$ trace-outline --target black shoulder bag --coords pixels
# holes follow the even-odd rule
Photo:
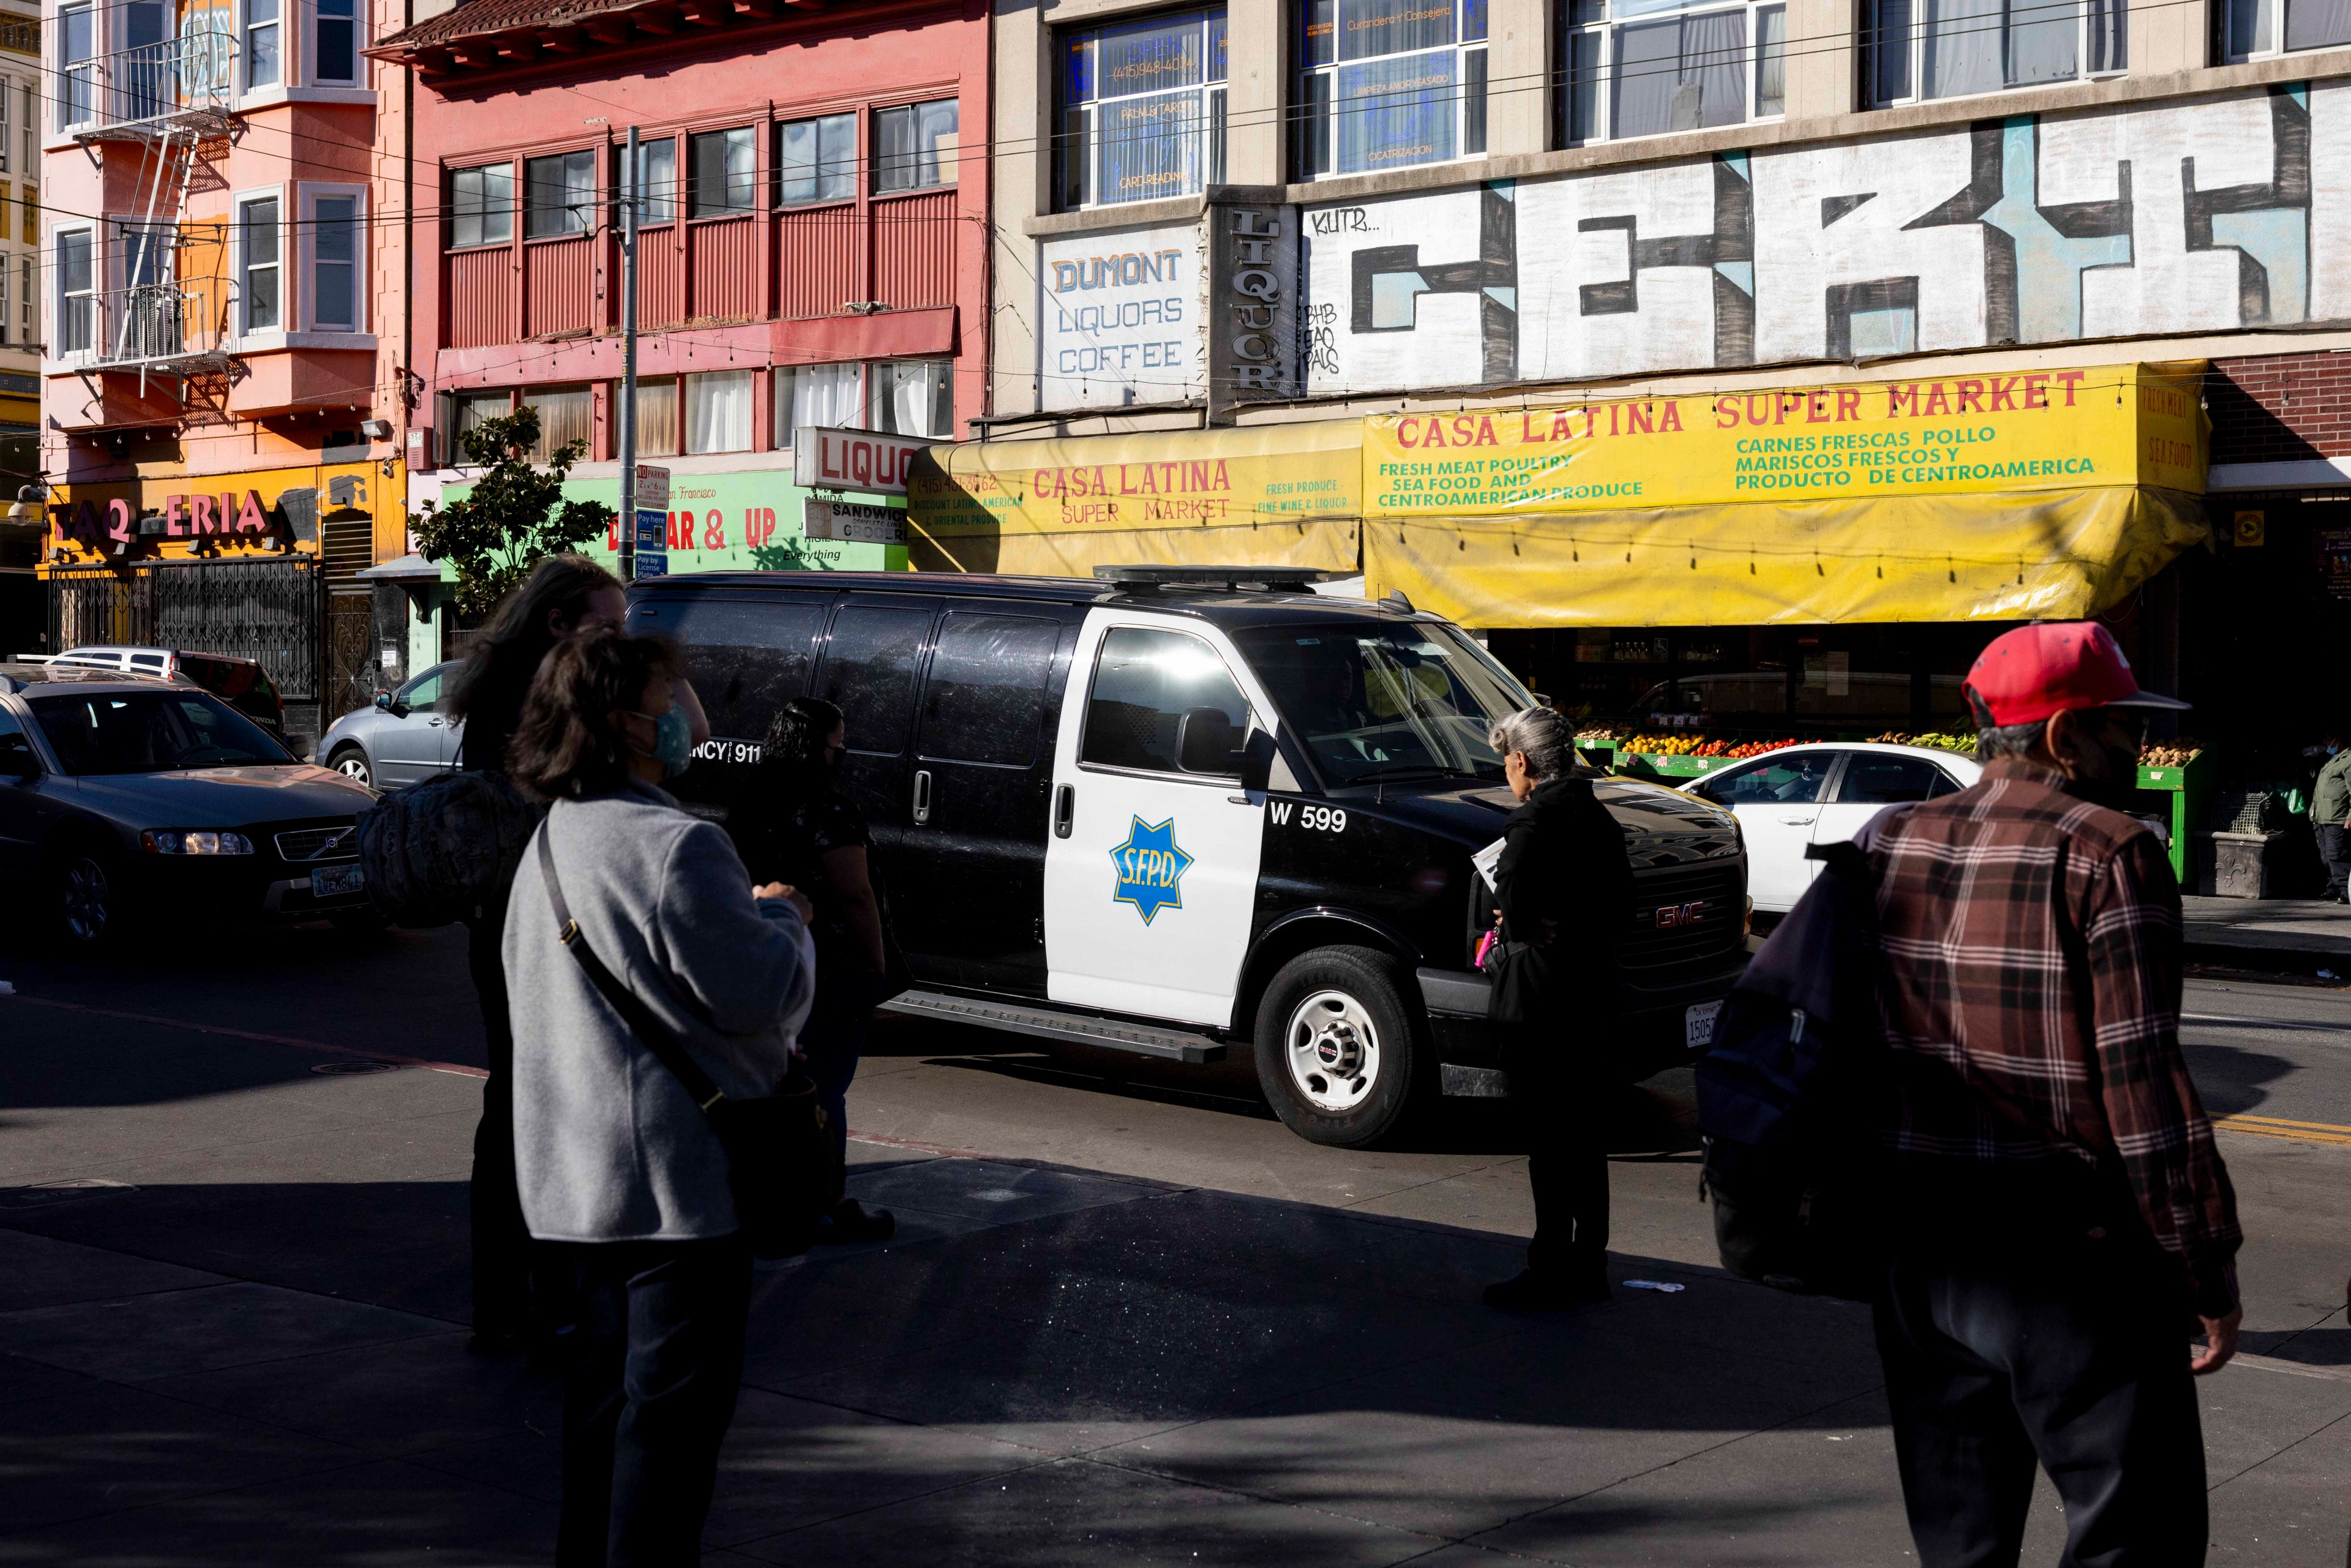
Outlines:
[[[721,1091],[654,1014],[597,957],[568,908],[555,865],[546,826],[538,832],[538,862],[564,946],[636,1037],[687,1090],[707,1119],[729,1159],[729,1183],[741,1232],[758,1259],[794,1257],[813,1244],[819,1220],[840,1200],[845,1175],[812,1082],[797,1061],[773,1095],[755,1099],[733,1100]]]

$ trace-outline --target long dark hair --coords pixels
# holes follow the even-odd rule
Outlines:
[[[559,637],[549,626],[550,615],[567,628],[576,625],[592,596],[604,590],[622,588],[618,578],[582,554],[562,552],[541,560],[524,581],[502,600],[456,676],[444,707],[453,722],[464,720],[480,700],[493,674],[514,671],[518,685],[525,672],[536,671]]]
[[[680,666],[674,652],[665,641],[601,628],[557,643],[546,656],[532,685],[507,756],[509,774],[517,785],[539,799],[574,798],[620,788],[629,777],[626,747],[610,720],[613,712],[638,712],[646,685],[655,677],[675,679]]]
[[[813,697],[798,697],[784,704],[771,718],[763,741],[759,769],[763,783],[799,798],[815,793],[831,785],[831,774],[825,753],[827,739],[845,723],[841,711],[833,704]]]

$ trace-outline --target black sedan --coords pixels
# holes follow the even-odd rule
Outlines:
[[[209,692],[182,683],[68,666],[0,664],[0,876],[33,885],[39,924],[72,947],[98,947],[139,924],[329,916],[361,925],[371,918],[352,830],[372,792],[331,770],[301,763],[278,741]]]

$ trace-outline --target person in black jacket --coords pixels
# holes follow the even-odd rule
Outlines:
[[[1581,1037],[1605,1032],[1617,998],[1616,941],[1624,935],[1633,881],[1622,829],[1594,794],[1593,773],[1574,761],[1572,725],[1555,710],[1533,706],[1501,721],[1489,735],[1519,806],[1508,821],[1495,884],[1504,959],[1495,981],[1494,1012],[1515,1122],[1526,1150],[1537,1221],[1524,1272],[1485,1291],[1488,1304],[1513,1310],[1555,1310],[1607,1297],[1608,1177],[1604,1143],[1597,1114],[1604,1088]]]

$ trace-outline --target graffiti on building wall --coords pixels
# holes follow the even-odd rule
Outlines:
[[[1306,208],[1300,340],[1310,393],[1556,380],[2302,322],[2351,317],[2351,86],[2294,84],[2211,99],[2059,116],[2021,116],[1886,141],[1717,156],[1640,168]]]

